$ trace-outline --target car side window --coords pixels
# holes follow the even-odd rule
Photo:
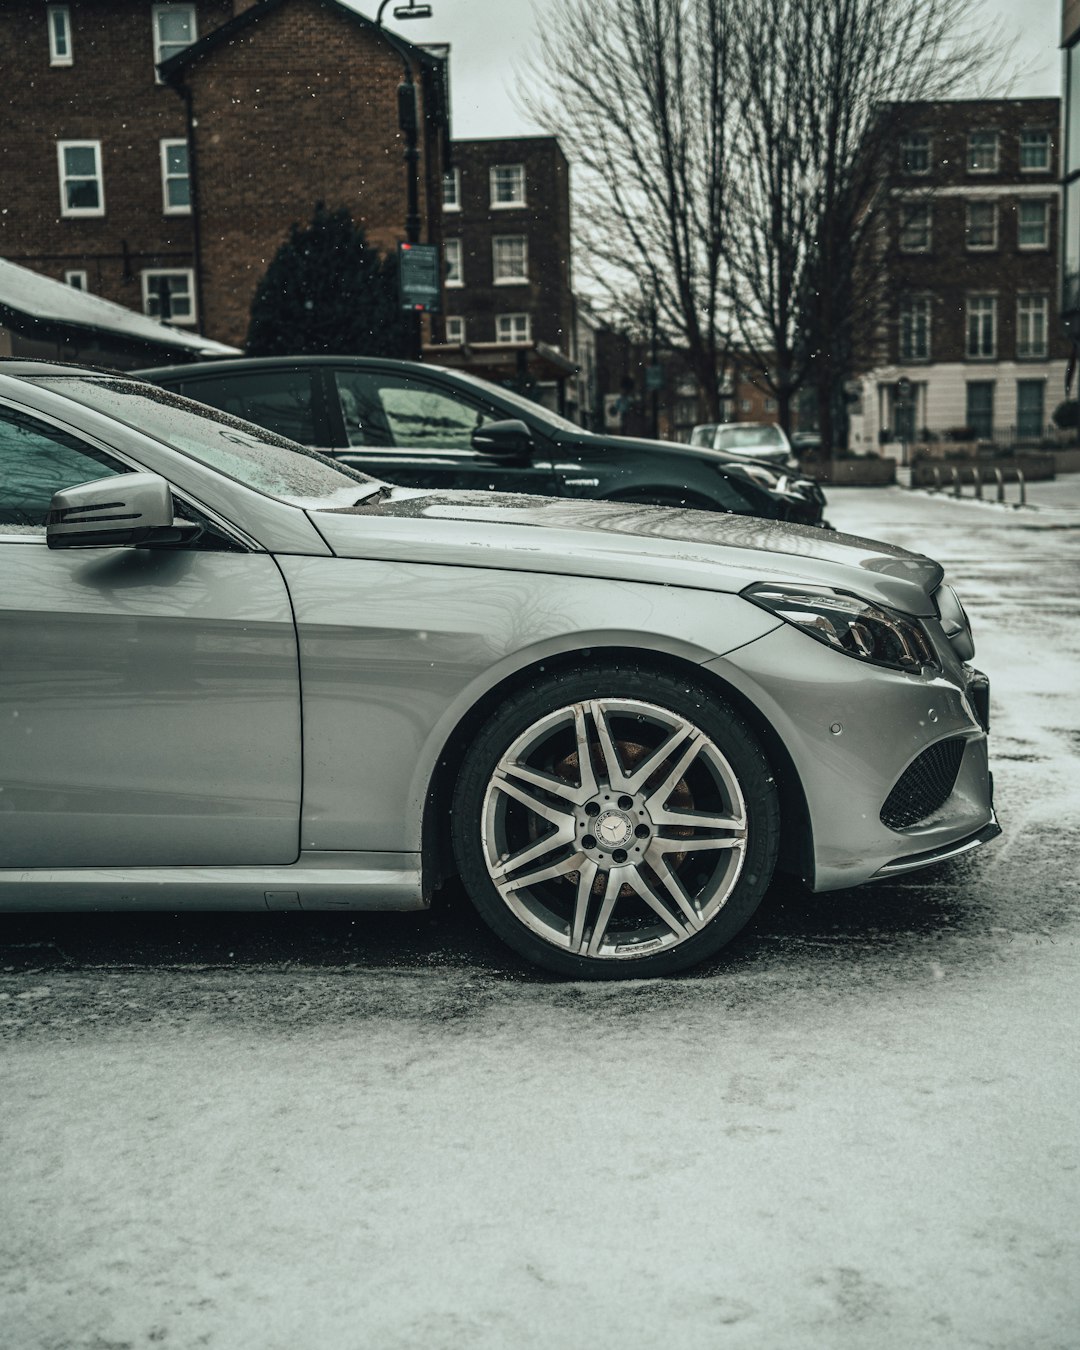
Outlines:
[[[180,391],[185,395],[307,446],[316,445],[312,370],[306,369],[230,374],[181,382]]]
[[[101,451],[64,432],[10,409],[0,409],[0,529],[37,534],[44,534],[46,516],[52,496],[59,490],[128,471],[128,467]]]
[[[420,381],[378,372],[338,372],[338,389],[349,430],[350,444],[388,445],[411,449],[470,449],[473,430],[495,418],[479,405],[457,394]],[[355,399],[355,420],[350,420],[350,406],[345,397]]]

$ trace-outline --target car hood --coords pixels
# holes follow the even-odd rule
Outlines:
[[[310,517],[337,556],[609,578],[735,592],[754,581],[816,583],[843,589],[914,614],[934,614],[932,594],[944,577],[941,566],[929,558],[883,543],[830,531],[733,514],[482,492],[426,492],[395,487],[377,502],[310,510]]]
[[[587,444],[588,449],[620,451],[646,451],[651,454],[664,453],[669,455],[688,456],[712,463],[728,464],[744,466],[748,463],[758,462],[775,471],[776,467],[775,459],[753,457],[749,452],[732,452],[678,442],[619,436],[590,435]],[[585,448],[585,442],[574,442],[578,448]]]

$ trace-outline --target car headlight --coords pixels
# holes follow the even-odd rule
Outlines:
[[[824,644],[856,659],[907,672],[920,672],[928,668],[938,669],[938,663],[928,638],[917,620],[898,611],[832,588],[756,583],[740,592],[745,598]]]
[[[769,491],[785,491],[784,476],[764,465],[754,464],[726,463],[721,466],[721,470],[726,473],[732,473],[748,479]]]

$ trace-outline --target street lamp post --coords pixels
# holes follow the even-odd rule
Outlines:
[[[405,228],[406,242],[412,246],[420,242],[420,225],[418,172],[419,158],[419,130],[415,81],[411,64],[406,53],[400,52],[403,64],[403,78],[397,89],[399,127],[405,139],[406,207]],[[394,7],[394,17],[400,19],[424,19],[432,16],[432,5],[414,0],[405,0]],[[420,317],[417,313],[412,320],[411,355],[414,360],[421,357],[421,340]],[[376,27],[381,29],[385,11],[392,0],[381,0],[375,19]]]

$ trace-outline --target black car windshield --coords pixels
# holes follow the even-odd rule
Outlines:
[[[152,437],[260,493],[294,503],[328,498],[354,487],[357,500],[379,491],[379,482],[273,432],[158,387],[120,377],[94,376],[36,376],[35,382]]]
[[[718,432],[714,445],[715,449],[724,449],[749,446],[773,446],[782,444],[781,436],[776,427],[772,426],[731,426],[721,428]]]
[[[488,381],[464,371],[454,371],[455,380],[465,382],[477,392],[490,396],[495,393],[500,401],[511,404],[523,412],[540,419],[549,425],[579,435],[592,435],[579,424],[516,392],[500,386],[496,386]]]

